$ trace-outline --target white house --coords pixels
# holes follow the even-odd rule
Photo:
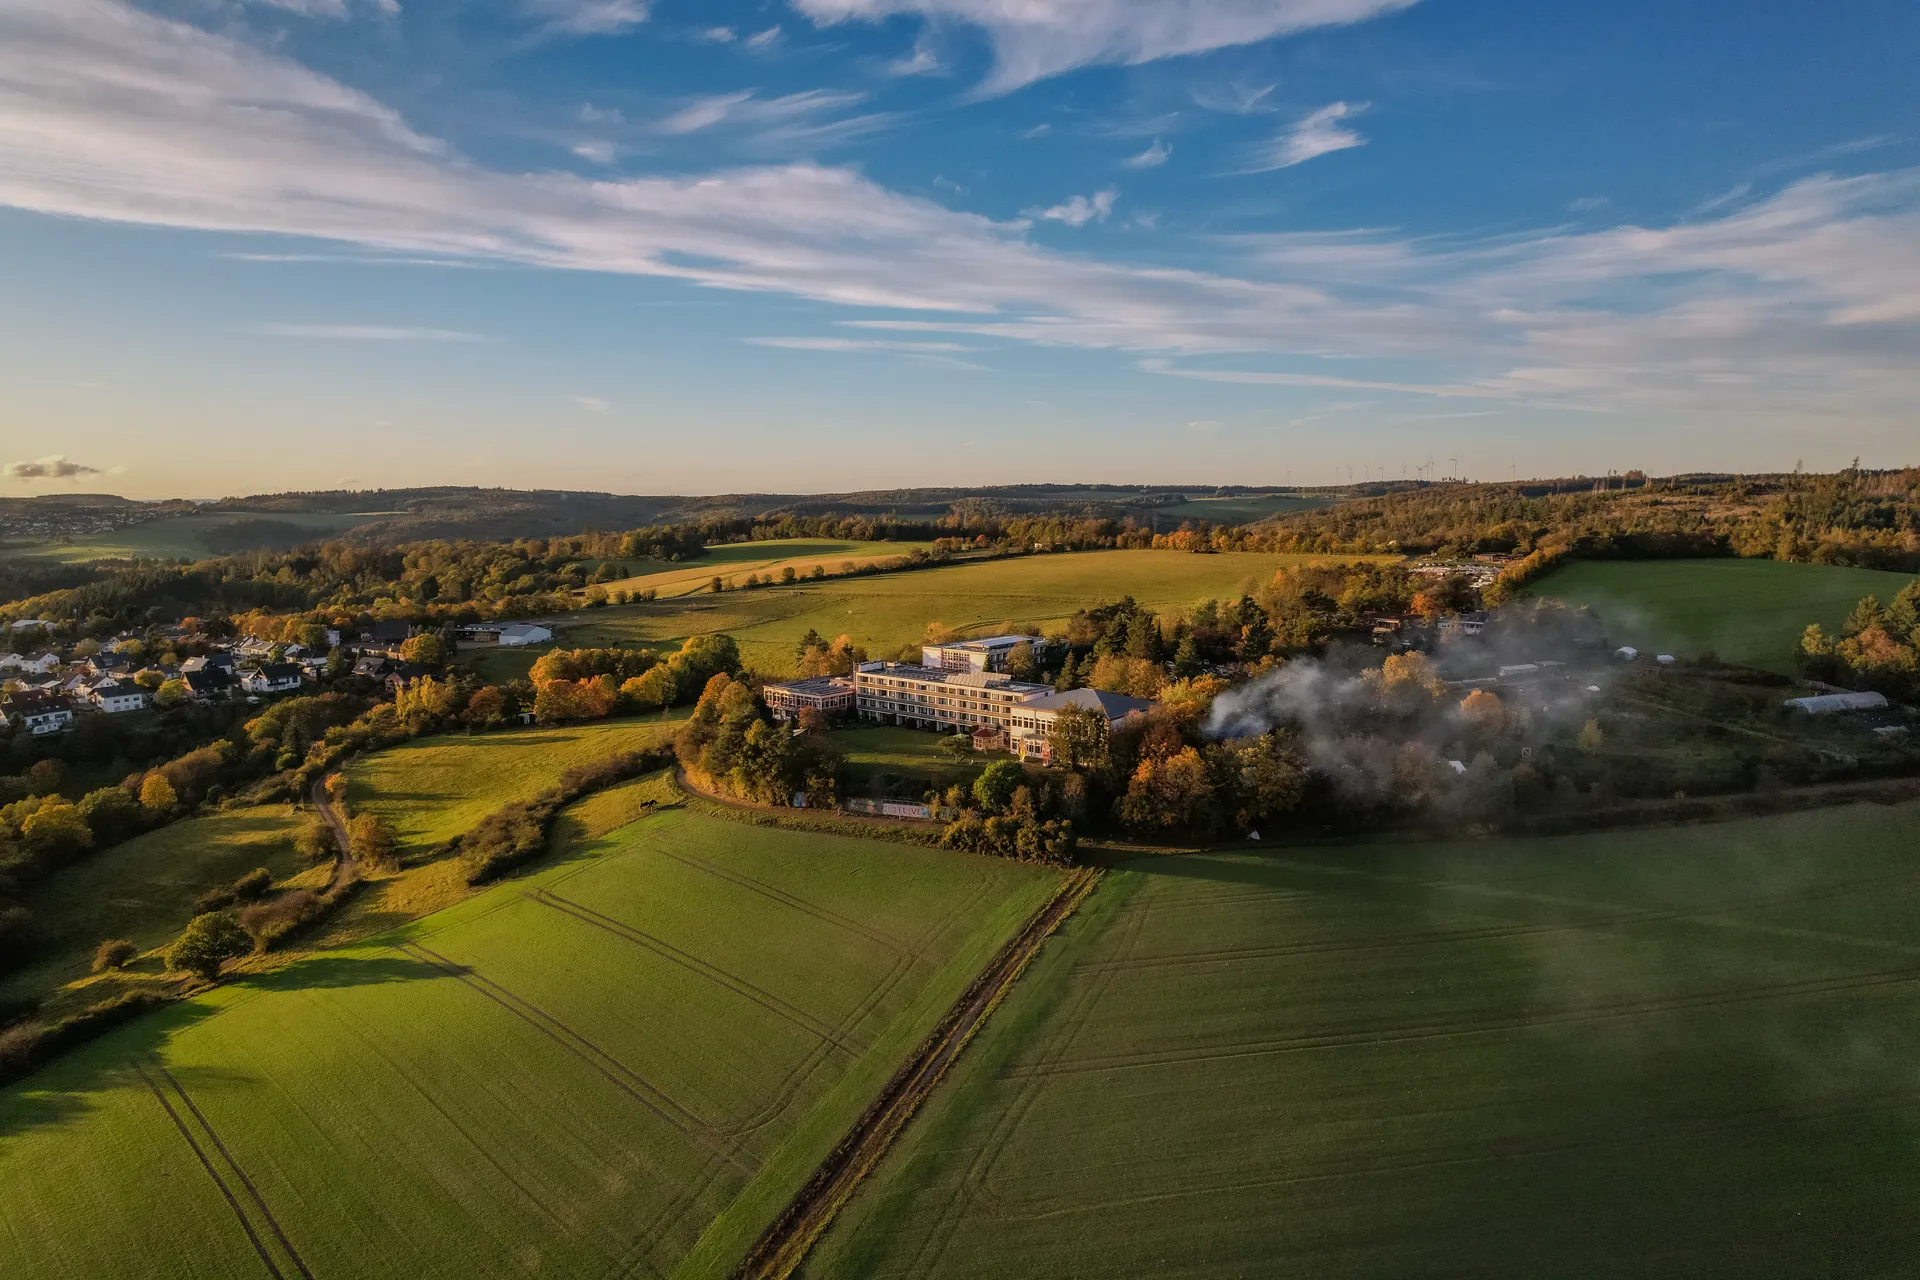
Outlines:
[[[88,695],[92,702],[103,711],[113,714],[145,710],[150,704],[151,700],[147,691],[129,681],[107,678],[96,683]]]
[[[257,694],[276,694],[296,691],[301,687],[303,676],[301,666],[293,663],[270,663],[245,673],[240,681],[247,692]]]
[[[12,654],[0,654],[0,670],[11,670],[26,673],[45,675],[55,670],[60,666],[60,657],[50,651],[30,658]]]
[[[74,710],[66,698],[51,694],[17,693],[12,696],[9,711],[31,735],[37,736],[61,732],[70,727],[74,719]]]

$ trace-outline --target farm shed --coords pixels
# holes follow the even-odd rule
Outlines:
[[[1844,692],[1803,697],[1785,700],[1785,706],[1816,715],[1883,709],[1889,705],[1887,698],[1878,692]]]

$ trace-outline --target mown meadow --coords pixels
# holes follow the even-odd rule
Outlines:
[[[1874,570],[1752,559],[1649,561],[1580,561],[1559,569],[1535,585],[1533,594],[1591,608],[1605,620],[1615,645],[1632,645],[1646,652],[1671,652],[1686,658],[1712,652],[1724,661],[1789,674],[1803,630],[1814,622],[1835,633],[1859,599],[1877,593],[1884,604],[1912,579],[1910,575]]]
[[[393,827],[403,852],[420,852],[460,834],[505,805],[526,801],[553,784],[568,770],[621,752],[644,749],[669,738],[680,720],[656,715],[567,726],[516,729],[469,735],[456,734],[420,738],[354,759],[346,768],[348,803],[353,813],[369,812],[386,820]]]
[[[1121,865],[1047,950],[802,1270],[812,1277],[1589,1276],[1907,1275],[1920,1242],[1920,1081],[1920,918],[1913,914],[1915,805],[1837,809],[1715,826],[1462,843],[1362,845],[1144,858]]]
[[[891,657],[920,640],[930,622],[970,634],[982,634],[1011,623],[1059,627],[1075,610],[1128,596],[1153,609],[1184,607],[1209,598],[1231,598],[1269,579],[1283,566],[1320,560],[1343,561],[1354,557],[1240,553],[1200,555],[1185,552],[1126,550],[1038,555],[681,598],[581,614],[562,637],[567,646],[669,645],[695,634],[724,632],[734,636],[748,665],[777,674],[793,669],[796,642],[811,628],[829,639],[843,633],[874,655]],[[514,661],[530,666],[532,656],[487,655],[496,665]],[[509,674],[502,665],[488,667],[494,678]]]
[[[285,1275],[389,1277],[724,1275],[994,950],[1051,891],[1057,877],[1036,868],[912,847],[738,824],[645,800],[669,794],[651,779],[583,800],[564,819],[558,857],[538,871],[378,937],[236,980],[128,1026],[0,1095],[0,1275],[202,1277]]]

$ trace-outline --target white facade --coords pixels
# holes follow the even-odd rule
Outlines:
[[[95,705],[107,713],[116,714],[146,710],[150,703],[150,695],[144,690],[133,684],[111,681],[98,684],[90,691],[89,696]]]
[[[1049,759],[1048,736],[1060,712],[1069,706],[1083,706],[1103,712],[1110,727],[1152,704],[1141,700],[1083,689],[1058,694],[1050,685],[1014,681],[1001,673],[975,671],[955,672],[906,664],[875,662],[861,665],[854,673],[855,710],[859,720],[952,732],[999,731],[1006,735],[1010,749],[1023,759]]]
[[[1006,671],[1009,656],[1020,644],[1028,644],[1038,655],[1045,652],[1048,643],[1041,637],[1013,634],[1008,634],[977,639],[957,641],[942,645],[923,645],[921,666],[938,670],[1002,673]]]
[[[553,639],[553,632],[548,628],[540,625],[514,623],[500,627],[498,631],[499,637],[498,643],[503,646],[522,646],[544,643]]]

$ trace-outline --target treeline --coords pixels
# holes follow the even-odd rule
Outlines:
[[[1861,600],[1847,618],[1838,637],[1831,636],[1817,623],[1805,628],[1799,655],[1803,671],[1810,676],[1856,689],[1882,692],[1895,700],[1920,701],[1920,578],[1907,585],[1885,606],[1872,594]]]
[[[1646,478],[1640,475],[1564,483],[1456,484],[1366,498],[1239,528],[1192,527],[1155,538],[1155,545],[1190,550],[1465,556],[1478,554],[1525,555],[1541,550],[1558,550],[1586,558],[1642,558],[1731,555],[1894,569],[1920,568],[1920,469],[1880,473],[1851,469],[1832,475]]]

